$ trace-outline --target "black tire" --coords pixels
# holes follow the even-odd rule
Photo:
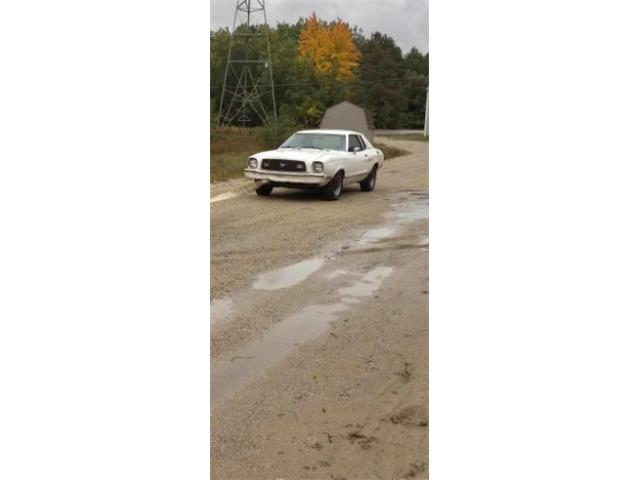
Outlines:
[[[375,187],[377,178],[377,166],[378,165],[374,166],[372,170],[366,179],[359,183],[362,191],[373,191]]]
[[[274,187],[271,183],[265,183],[256,189],[256,193],[260,196],[268,196],[271,194]]]
[[[344,175],[342,172],[338,172],[333,178],[327,185],[323,187],[323,194],[325,199],[330,201],[334,201],[338,200],[342,192]]]

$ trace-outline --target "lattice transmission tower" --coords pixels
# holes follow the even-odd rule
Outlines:
[[[235,125],[248,126],[273,123],[277,118],[268,29],[265,0],[237,0],[233,28],[230,40],[228,55],[220,101],[218,119],[218,126]]]

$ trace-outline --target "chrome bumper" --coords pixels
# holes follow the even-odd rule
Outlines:
[[[244,173],[247,178],[260,181],[268,181],[278,183],[305,184],[322,186],[329,182],[330,178],[323,173],[319,174],[313,173],[302,173],[294,174],[287,172],[268,172],[245,169]]]

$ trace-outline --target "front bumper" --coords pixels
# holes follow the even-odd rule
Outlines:
[[[312,186],[322,186],[326,184],[330,181],[330,178],[323,173],[319,174],[306,172],[305,173],[275,172],[268,172],[249,169],[245,169],[244,173],[247,178],[259,181],[268,181],[277,184],[287,184],[298,185],[302,184]]]

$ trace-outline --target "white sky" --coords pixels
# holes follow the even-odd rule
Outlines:
[[[321,19],[330,21],[339,17],[351,24],[359,26],[367,37],[374,31],[379,31],[393,37],[405,54],[414,46],[424,53],[428,52],[428,0],[266,0],[267,13],[269,24],[274,25],[279,22],[295,23],[300,17],[308,17],[314,10]],[[225,26],[231,28],[235,11],[236,0],[210,0],[211,4],[210,28],[217,29]]]

